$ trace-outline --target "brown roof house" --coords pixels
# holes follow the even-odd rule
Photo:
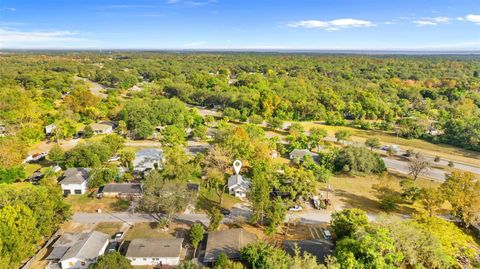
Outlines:
[[[221,253],[223,253],[227,255],[229,259],[236,260],[240,260],[240,250],[248,244],[256,242],[258,238],[255,234],[250,233],[241,228],[235,228],[237,229],[232,229],[220,231],[216,231],[208,233],[207,242],[205,251],[205,255],[202,261],[206,264],[213,264],[218,258]]]
[[[182,251],[182,247],[183,239],[181,238],[162,239],[146,238],[139,239],[133,239],[128,246],[128,248],[125,257],[130,260],[132,266],[177,266],[180,262],[180,255]]]

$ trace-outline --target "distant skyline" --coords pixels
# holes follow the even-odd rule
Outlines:
[[[295,0],[128,0],[121,1],[105,0],[45,0],[0,0],[0,49],[149,49],[202,50],[206,49],[237,50],[348,50],[476,51],[480,50],[480,4],[478,0]]]

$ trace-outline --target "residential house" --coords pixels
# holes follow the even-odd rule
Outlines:
[[[257,235],[248,232],[241,228],[235,228],[237,229],[232,229],[220,231],[209,232],[207,238],[207,242],[203,262],[208,265],[212,265],[218,258],[221,253],[225,253],[229,259],[236,260],[240,260],[240,250],[247,245],[256,241],[257,241]]]
[[[132,163],[133,163],[134,168],[133,172],[137,174],[143,174],[148,171],[157,168],[161,168],[164,162],[163,151],[159,149],[155,148],[149,148],[147,149],[140,150],[136,152],[136,156]]]
[[[87,190],[89,170],[88,168],[68,168],[64,173],[60,180],[59,184],[60,184],[63,191],[64,195],[77,194],[84,194]]]
[[[52,135],[55,129],[57,128],[55,124],[52,124],[45,126],[45,134],[48,135]]]
[[[109,242],[109,235],[96,231],[92,231],[92,232],[76,234],[68,233],[62,235],[53,245],[53,249],[47,257],[46,260],[48,260],[59,265],[63,269],[73,268],[80,269],[88,268],[93,262],[94,264],[99,256],[104,254],[106,248]]]
[[[138,183],[109,183],[111,184],[107,184],[103,187],[102,196],[105,197],[128,198],[141,198],[143,190],[143,188],[142,184]]]
[[[231,176],[228,180],[228,189],[230,194],[235,196],[236,197],[241,198],[245,198],[248,190],[249,189],[250,181],[247,179],[238,174],[236,174]]]
[[[318,154],[312,152],[307,149],[295,149],[291,151],[289,156],[290,160],[300,159],[302,162],[305,156],[310,156],[315,159],[318,157]]]
[[[162,239],[146,238],[140,239],[133,239],[128,246],[125,257],[130,260],[132,266],[175,266],[179,265],[182,248],[183,239],[181,238]]]
[[[97,123],[94,123],[89,126],[91,126],[94,133],[97,134],[110,134],[113,132],[115,125],[111,122],[101,122]]]

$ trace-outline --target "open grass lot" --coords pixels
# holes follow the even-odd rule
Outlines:
[[[129,241],[136,238],[173,238],[177,235],[185,235],[189,228],[188,225],[172,221],[168,230],[164,230],[160,228],[156,225],[158,223],[137,223],[130,227],[125,237],[125,240]]]
[[[197,200],[196,208],[199,210],[202,210],[210,208],[212,203],[219,205],[219,198],[213,190],[210,190],[202,189],[199,194]],[[240,203],[243,201],[227,193],[223,195],[222,207],[224,208],[231,209],[235,204]]]
[[[372,137],[376,137],[380,140],[382,144],[393,144],[398,145],[403,149],[412,149],[419,152],[433,156],[439,155],[438,156],[452,160],[476,166],[480,166],[480,152],[471,151],[448,145],[442,144],[435,144],[419,139],[407,139],[398,137],[394,134],[381,131],[359,129],[343,126],[329,126],[325,125],[320,122],[301,122],[307,131],[313,127],[321,127],[327,130],[330,136],[334,136],[335,132],[341,130],[347,130],[351,132],[352,136],[351,140],[360,143],[364,143],[367,138]]]
[[[122,223],[117,223],[119,222],[113,223],[104,222],[104,223],[98,223],[94,230],[97,231],[110,235],[112,237],[116,232],[120,231],[122,227]]]
[[[90,213],[95,212],[100,209],[104,212],[110,212],[125,211],[128,207],[121,200],[114,198],[106,198],[98,199],[94,197],[89,197],[87,192],[86,194],[80,195],[71,195],[65,198],[66,202],[72,206],[72,212],[88,212]]]
[[[373,189],[373,185],[377,184],[379,181],[377,176],[355,176],[341,175],[339,176],[333,176],[330,180],[328,184],[321,184],[321,192],[328,195],[332,202],[334,209],[339,210],[346,208],[361,208],[370,213],[379,213],[383,212],[380,206],[379,200],[377,196],[377,192]],[[418,213],[422,210],[419,204],[415,203],[413,204],[399,204],[395,210],[391,213],[404,214]],[[416,187],[438,187],[440,183],[421,178],[416,181]],[[393,188],[398,191],[400,190],[400,182],[404,177],[392,174],[394,181]]]

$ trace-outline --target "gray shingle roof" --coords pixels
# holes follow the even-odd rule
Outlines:
[[[78,239],[66,252],[60,260],[63,261],[72,258],[76,258],[82,260],[86,260],[90,259],[91,260],[97,258],[98,254],[104,246],[105,246],[109,239],[109,235],[96,231],[92,231],[92,232],[80,234]]]
[[[182,238],[161,239],[145,238],[139,239],[133,239],[130,243],[127,250],[125,256],[129,258],[142,257],[179,257],[181,251],[183,240]]]
[[[244,247],[249,244],[257,241],[257,236],[254,234],[248,232],[240,228],[232,229],[221,231],[209,232],[208,237],[205,253],[204,262],[210,262],[215,261],[221,253],[225,253],[230,259],[239,259],[240,255],[239,251]]]
[[[163,158],[163,152],[161,149],[151,148],[147,148],[149,149],[144,149],[136,152],[136,156],[134,160],[133,161],[134,169],[137,170],[142,171],[146,169],[152,169],[154,165],[154,163],[159,163]]]
[[[240,175],[234,174],[236,175],[232,175],[228,180],[228,188],[237,187],[235,188],[241,187],[245,189],[248,189],[250,183],[249,183],[248,179],[244,178]]]
[[[141,194],[142,192],[142,185],[139,183],[112,183],[105,185],[103,189],[103,193],[112,193],[131,194]]]
[[[295,149],[290,152],[290,159],[298,158],[303,159],[303,157],[309,155],[313,157],[317,156],[319,154],[313,153],[307,149]]]
[[[91,169],[85,168],[69,168],[63,173],[63,178],[60,182],[60,184],[80,184],[87,180],[88,178],[89,170]]]

